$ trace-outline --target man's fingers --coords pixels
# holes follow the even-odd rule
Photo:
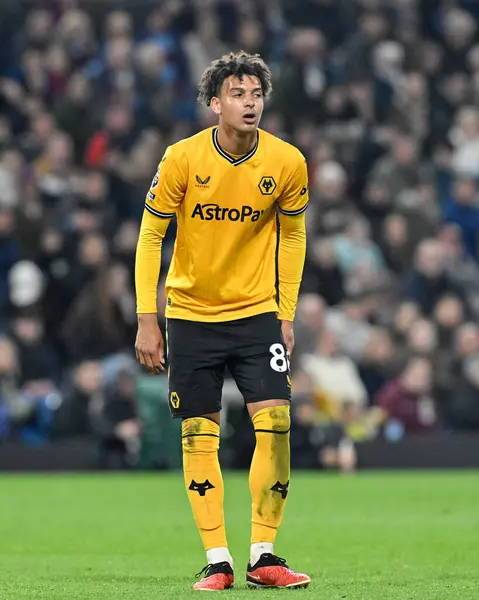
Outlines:
[[[165,370],[164,363],[165,362],[163,348],[161,347],[154,352],[135,347],[136,356],[139,362],[144,366],[151,372],[157,374]]]
[[[163,338],[161,338],[159,348],[159,358],[161,365],[164,365],[165,363],[165,356],[164,358],[165,353],[165,349],[164,342]]]
[[[294,342],[289,338],[288,337],[285,341],[286,348],[288,356],[290,356],[293,350],[294,346]]]
[[[158,360],[158,356],[154,353],[149,353],[148,356],[149,357],[150,371],[155,374],[158,374],[163,370]]]
[[[157,350],[156,352],[151,352],[147,353],[150,361],[151,366],[150,369],[153,373],[158,374],[163,371],[165,370],[161,362],[160,354],[159,354]]]
[[[161,338],[160,343],[158,349],[158,353],[159,367],[161,371],[165,371],[165,348],[163,338]]]
[[[140,363],[147,368],[149,368],[148,362],[145,354],[143,350],[139,349],[137,351]]]
[[[159,356],[159,368],[163,371],[165,370],[165,366],[164,368],[165,363],[164,352],[161,350],[160,349]]]
[[[146,351],[141,351],[140,350],[142,359],[141,361],[142,363],[150,372],[155,373],[157,372],[151,353],[150,353]]]

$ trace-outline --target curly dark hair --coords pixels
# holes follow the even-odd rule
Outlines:
[[[241,81],[244,75],[251,76],[255,76],[259,79],[264,97],[268,96],[272,90],[271,71],[259,54],[249,54],[243,50],[236,53],[231,52],[214,61],[204,72],[198,86],[198,101],[210,107],[211,98],[219,96],[224,80],[230,76],[237,76]]]

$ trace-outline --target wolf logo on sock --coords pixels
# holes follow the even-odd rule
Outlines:
[[[193,491],[197,491],[200,496],[205,496],[206,492],[206,491],[216,488],[209,481],[207,478],[204,483],[197,483],[196,481],[192,480],[189,487],[189,490]]]
[[[288,493],[289,487],[289,479],[286,484],[282,484],[278,481],[270,488],[272,492],[273,491],[280,493],[283,499],[286,499]]]

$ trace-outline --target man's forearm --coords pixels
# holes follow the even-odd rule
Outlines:
[[[158,324],[158,316],[157,312],[153,313],[137,313],[138,326],[144,328],[148,329],[152,327],[156,327]]]
[[[298,295],[303,272],[306,250],[306,241],[305,218],[304,214],[294,217],[290,216],[280,215],[280,237],[278,262],[279,280],[279,311],[278,318],[282,320],[293,321],[295,313]]]
[[[145,322],[152,319],[153,314],[156,320],[157,311],[157,291],[161,262],[161,249],[164,236],[170,220],[161,219],[145,211],[142,222],[137,247],[135,269],[135,278],[138,318]]]

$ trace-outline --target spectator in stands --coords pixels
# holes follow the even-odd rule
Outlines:
[[[315,390],[320,398],[325,413],[338,420],[340,416],[345,403],[351,403],[363,408],[367,402],[367,393],[355,365],[351,359],[341,353],[339,342],[335,333],[326,328],[319,336],[317,349],[314,354],[306,354],[301,362],[301,368],[311,379]]]
[[[365,184],[360,202],[360,207],[363,214],[367,219],[371,226],[372,238],[376,243],[381,244],[384,228],[385,218],[389,215],[393,208],[393,198],[390,189],[384,184],[374,181],[369,178]]]
[[[390,270],[402,277],[407,271],[411,264],[415,248],[415,240],[411,238],[407,219],[403,215],[392,213],[384,221],[382,234],[382,238],[380,243],[384,258]]]
[[[101,419],[99,423],[99,432],[101,441],[100,456],[101,464],[106,467],[110,465],[110,461],[116,454],[120,459],[120,465],[124,468],[132,466],[138,461],[140,445],[141,422],[138,417],[135,402],[135,374],[123,368],[118,374],[113,384],[106,389],[105,403],[101,415]]]
[[[316,235],[327,236],[333,236],[345,232],[352,219],[357,214],[346,194],[347,190],[347,183],[346,174],[343,168],[337,162],[331,161],[325,163],[320,166],[315,174],[315,182],[313,179],[313,189],[312,218],[314,222],[313,230]]]
[[[426,239],[418,246],[415,258],[415,268],[406,278],[403,290],[403,297],[418,304],[426,315],[430,315],[440,296],[446,293],[452,293],[462,298],[463,290],[453,283],[447,275],[445,271],[445,260],[444,248],[440,242],[434,239]]]
[[[337,257],[335,254],[333,241],[329,238],[317,238],[312,244],[306,260],[304,271],[301,291],[304,293],[315,293],[320,295],[326,302],[330,306],[337,305],[344,299],[345,293],[343,280],[343,276],[339,267]]]
[[[358,365],[361,379],[367,391],[368,403],[375,395],[396,373],[398,358],[398,352],[394,349],[390,335],[387,330],[377,328],[373,330],[369,343],[366,346]]]
[[[325,327],[335,334],[340,345],[342,352],[354,360],[358,360],[363,356],[366,346],[370,343],[372,335],[373,329],[367,318],[369,309],[367,302],[361,296],[345,298],[341,304],[328,310],[325,317]]]
[[[410,331],[420,317],[420,309],[416,303],[407,301],[403,301],[397,308],[394,319],[393,332],[397,343],[404,343]]]
[[[315,468],[318,464],[327,469],[338,468],[341,472],[350,473],[355,469],[357,460],[354,446],[349,439],[344,427],[339,421],[326,421],[316,401],[316,394],[312,378],[304,371],[298,370],[295,376],[293,384],[293,400],[292,407],[293,421],[292,425],[293,429],[292,462],[298,468]]]
[[[417,188],[423,182],[427,181],[427,176],[420,164],[418,169],[418,148],[415,139],[411,136],[400,133],[395,133],[392,140],[389,153],[378,161],[371,172],[370,179],[372,184],[384,187],[388,189],[393,199],[396,199],[400,193],[405,190]]]
[[[432,380],[431,363],[425,358],[411,357],[399,378],[389,381],[378,393],[374,403],[385,412],[387,421],[397,423],[405,433],[423,433],[436,430],[438,426],[438,419],[434,399],[430,397]]]
[[[38,266],[33,261],[23,260],[19,260],[10,270],[8,276],[10,311],[10,318],[16,309],[34,309],[41,301],[43,297],[45,284],[43,276]]]
[[[103,173],[99,171],[89,171],[77,180],[77,192],[73,196],[70,205],[66,214],[62,215],[62,228],[66,233],[75,235],[81,238],[83,234],[91,232],[100,232],[107,236],[113,235],[116,221],[115,207],[108,202],[108,183]]]
[[[13,338],[16,342],[19,365],[19,381],[21,394],[31,406],[31,416],[22,428],[22,435],[28,442],[40,442],[48,440],[51,434],[54,412],[58,406],[59,400],[57,385],[59,378],[59,363],[54,350],[45,336],[44,324],[38,314],[27,312],[18,314],[13,321]]]
[[[289,54],[283,64],[277,84],[274,103],[286,119],[287,128],[291,130],[299,115],[304,119],[314,122],[318,119],[319,101],[327,84],[326,63],[326,43],[322,32],[308,24],[308,27],[293,29],[291,33],[288,46]]]
[[[447,425],[458,430],[479,430],[479,356],[476,355],[464,361],[458,384],[455,386],[454,393],[449,394],[445,402],[444,411],[444,417]]]
[[[354,220],[348,226],[344,234],[336,237],[334,244],[334,248],[340,269],[345,274],[353,272],[360,266],[374,274],[380,272],[384,267],[384,262],[380,251],[370,239],[370,231],[366,221],[360,220]]]
[[[18,144],[24,157],[30,162],[36,160],[46,149],[48,142],[52,137],[56,127],[56,123],[52,114],[48,112],[43,108],[33,115],[25,131],[19,136]]]
[[[55,415],[54,430],[55,437],[80,436],[89,436],[93,435],[97,426],[104,401],[103,380],[100,362],[88,360],[81,363],[74,369],[70,379],[64,387],[62,401]]]
[[[128,271],[130,284],[133,281],[134,277],[134,262],[137,242],[139,231],[139,226],[137,221],[133,219],[122,222],[117,230],[113,239],[113,258],[124,266]],[[162,256],[166,251],[166,247],[162,251]]]
[[[73,304],[65,320],[63,332],[63,340],[69,356],[73,362],[78,362],[93,358],[97,359],[126,350],[133,341],[135,306],[133,294],[124,267],[117,266],[106,270],[100,270],[90,282],[82,291]],[[71,339],[75,340],[74,344],[68,343]],[[90,325],[85,328],[85,322]]]
[[[74,158],[76,164],[82,164],[85,154],[87,143],[99,125],[99,115],[91,110],[91,104],[93,92],[91,84],[81,72],[75,72],[69,79],[64,93],[56,99],[54,110],[55,118],[59,128],[71,136],[74,146]]]
[[[53,391],[55,388],[60,376],[58,359],[46,336],[44,324],[41,319],[40,315],[34,312],[18,312],[13,321],[13,338],[16,343],[19,359],[19,366],[21,375],[20,382],[23,387],[24,392],[36,396],[43,396]]]
[[[476,181],[472,175],[464,174],[455,178],[451,195],[448,200],[444,210],[445,222],[457,224],[461,230],[462,234],[462,239],[466,253],[477,260],[479,223],[479,209],[477,205],[479,200]]]
[[[438,338],[436,326],[432,321],[425,319],[418,319],[409,330],[406,338],[407,344],[407,349],[408,353],[425,357],[432,357],[438,346]]]
[[[62,14],[58,23],[57,30],[59,36],[59,40],[65,48],[73,64],[78,67],[85,66],[88,60],[93,57],[97,49],[92,22],[88,14],[81,10],[69,7]]]
[[[31,409],[30,405],[23,396],[20,391],[20,370],[18,362],[17,350],[12,340],[4,336],[0,338],[0,412],[1,432],[0,439],[7,437],[11,430],[13,428],[27,419],[31,413]]]
[[[9,274],[10,270],[20,258],[20,249],[14,238],[14,221],[13,210],[0,207],[0,306],[1,314],[4,315],[9,305]]]
[[[475,257],[467,254],[462,239],[462,233],[460,228],[454,224],[447,224],[442,227],[438,233],[438,237],[443,245],[446,258],[446,273],[451,282],[460,289],[464,289],[465,293],[465,297],[468,305],[475,314],[479,315],[479,268]]]
[[[325,309],[325,304],[322,298],[316,294],[304,294],[300,297],[297,308],[296,319],[296,332],[297,340],[295,345],[297,353],[293,353],[293,360],[296,361],[296,356],[300,357],[305,354],[312,354],[316,349],[317,345],[317,341],[324,324]]]
[[[452,142],[455,148],[452,165],[456,174],[460,176],[471,176],[476,177],[479,173],[478,167],[479,155],[479,112],[475,106],[464,106],[457,113],[455,127],[451,132]]]
[[[434,309],[434,319],[438,327],[439,344],[444,347],[450,347],[453,343],[455,332],[457,328],[461,325],[465,317],[464,310],[464,306],[460,299],[452,295],[445,295],[440,298]]]
[[[48,139],[45,150],[36,160],[34,164],[34,169],[40,197],[46,213],[51,220],[58,222],[64,205],[65,197],[67,199],[73,188],[72,157],[73,148],[71,140],[65,133],[57,132]]]
[[[339,268],[345,279],[346,290],[357,294],[373,290],[383,281],[386,274],[384,260],[380,250],[370,238],[370,228],[365,220],[355,219],[350,222],[344,234],[336,236],[333,247],[337,258]]]
[[[457,355],[456,340],[458,333],[464,322],[464,309],[463,305],[459,299],[453,296],[445,296],[440,299],[435,308],[434,315],[435,322],[437,326],[439,345],[434,357],[435,371],[434,377],[435,393],[439,402],[443,403],[449,394],[453,393],[454,388],[456,381],[457,370],[456,359]]]
[[[479,355],[479,327],[474,323],[466,322],[457,329],[455,339],[455,348],[458,358],[462,359],[476,355]]]
[[[420,71],[412,71],[405,74],[400,84],[396,89],[392,102],[391,113],[389,117],[392,122],[396,123],[401,130],[413,132],[418,141],[424,141],[429,133],[429,92],[426,78]]]

